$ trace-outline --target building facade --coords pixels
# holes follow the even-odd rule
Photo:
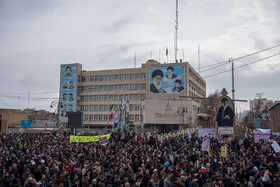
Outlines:
[[[56,127],[57,121],[57,116],[54,114],[50,112],[43,110],[26,109],[22,110],[18,109],[0,109],[0,120],[6,121],[6,124],[5,133],[14,133],[18,132],[21,127],[21,121],[24,120],[30,120],[31,122],[31,128],[35,128]]]
[[[64,121],[64,118],[67,117],[67,113],[72,111],[83,112],[84,127],[89,128],[112,128],[114,121],[113,119],[109,119],[111,106],[113,106],[113,111],[128,111],[119,115],[119,119],[122,123],[126,122],[130,129],[136,130],[140,130],[142,124],[145,130],[154,132],[175,130],[177,129],[195,126],[196,114],[200,107],[200,99],[187,99],[179,96],[189,96],[206,97],[206,83],[194,69],[187,62],[183,63],[162,64],[153,60],[149,60],[138,68],[120,69],[112,70],[90,71],[82,70],[82,64],[61,64],[60,89],[60,121]],[[121,118],[121,115],[126,118]]]
[[[280,132],[280,102],[276,102],[269,110],[270,110],[270,114],[272,129],[271,127],[272,131],[273,132]]]

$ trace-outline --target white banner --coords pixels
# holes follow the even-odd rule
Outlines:
[[[205,137],[205,136],[209,138],[216,138],[216,129],[214,128],[201,128],[199,129],[198,130],[198,137]]]
[[[208,138],[204,138],[203,140],[202,147],[202,151],[206,151],[209,152],[210,146],[210,139]]]
[[[254,138],[257,139],[269,139],[270,138],[271,130],[272,129],[258,129],[258,127],[255,131],[255,133]]]
[[[229,134],[227,135],[232,134],[234,133],[234,131],[233,127],[218,127],[218,134],[224,135]]]
[[[274,142],[272,145],[273,148],[276,153],[280,152],[280,148],[279,144],[275,141]]]

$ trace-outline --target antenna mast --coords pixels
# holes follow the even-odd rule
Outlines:
[[[136,52],[134,52],[134,68],[136,68]]]
[[[198,44],[198,70],[200,74],[200,46]]]
[[[176,0],[176,19],[175,34],[175,62],[178,62],[177,57],[177,50],[178,52],[177,44],[178,34],[177,36],[178,28],[178,0]]]

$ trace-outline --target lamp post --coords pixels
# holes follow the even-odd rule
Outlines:
[[[57,117],[56,115],[57,121],[57,126],[59,127],[60,126],[59,123],[59,110],[62,106],[62,103],[58,101],[52,101],[51,106],[50,104],[50,108],[52,108],[56,107],[55,112],[57,109],[57,115],[56,113]]]

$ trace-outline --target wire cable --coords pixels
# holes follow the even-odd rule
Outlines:
[[[271,47],[255,52],[239,57],[232,59],[235,61],[239,60],[243,58],[249,57],[250,56],[255,55],[262,52],[273,49],[274,48],[279,47],[280,45],[280,44],[278,44],[276,45]],[[212,69],[216,68],[212,66],[216,66],[219,67],[228,63],[230,62],[228,60],[221,62],[220,62],[213,64],[205,66],[199,68],[195,68],[195,70],[202,69],[204,69],[208,67],[213,67],[208,69],[210,70],[211,69]],[[201,71],[203,72],[207,71],[209,70],[207,69],[205,70]]]
[[[251,62],[247,64],[242,65],[235,68],[233,69],[238,69],[252,64],[265,60],[273,57],[276,56],[280,55],[280,53],[278,53],[258,60]],[[210,75],[204,77],[202,78],[207,78],[218,75],[231,71],[232,71],[232,69],[228,69],[230,70],[227,70],[220,72]]]

